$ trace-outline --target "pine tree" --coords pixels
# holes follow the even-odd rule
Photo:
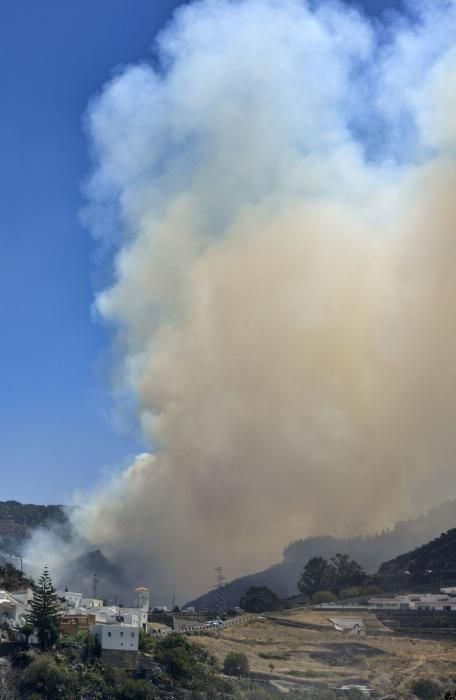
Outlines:
[[[59,611],[60,607],[54,586],[51,578],[46,566],[45,566],[34,592],[33,600],[31,604],[31,613],[28,620],[36,631],[40,647],[45,650],[54,645],[59,636]]]

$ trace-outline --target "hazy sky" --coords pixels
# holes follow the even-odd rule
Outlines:
[[[100,89],[117,66],[150,57],[150,47],[155,34],[180,2],[167,0],[0,0],[1,89],[0,168],[0,463],[3,477],[0,498],[37,502],[63,502],[72,489],[93,484],[105,467],[124,464],[134,454],[144,449],[132,425],[120,427],[114,419],[107,372],[109,340],[108,332],[91,319],[90,306],[98,283],[94,265],[95,245],[78,218],[84,200],[80,188],[89,167],[82,118],[89,100]],[[371,13],[395,5],[387,0],[364,0],[364,5]]]

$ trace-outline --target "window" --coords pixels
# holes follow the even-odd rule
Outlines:
[[[108,637],[111,637],[112,636],[111,631],[108,631]]]
[[[120,637],[123,637],[124,636],[124,632],[122,630],[120,633]]]
[[[131,636],[133,639],[135,635],[134,632],[131,632]]]

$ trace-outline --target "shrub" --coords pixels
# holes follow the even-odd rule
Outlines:
[[[247,657],[244,653],[231,651],[227,655],[224,661],[223,670],[226,675],[236,676],[238,677],[247,676],[249,672],[249,662]]]
[[[11,655],[11,660],[12,664],[15,668],[22,669],[26,668],[34,659],[34,655],[28,650],[20,649],[16,649]]]
[[[345,691],[345,695],[348,699],[349,700],[361,700],[365,697],[364,696],[363,692],[357,688],[351,688]]]
[[[81,649],[81,657],[84,662],[88,663],[92,663],[101,656],[101,648],[97,639],[87,630],[83,629],[78,632],[73,639],[75,643],[79,645]]]
[[[155,654],[156,660],[163,665],[169,675],[177,679],[182,679],[189,678],[192,673],[192,668],[196,660],[195,657],[193,646],[185,637],[176,633],[172,633],[158,642],[156,647]]]
[[[339,597],[342,599],[346,599],[353,598],[365,595],[365,589],[362,587],[353,586],[348,588],[342,589],[339,593]]]
[[[337,596],[330,591],[319,591],[312,596],[312,601],[314,604],[331,603],[337,601]]]
[[[39,694],[48,700],[59,700],[63,697],[70,699],[78,697],[77,689],[78,685],[78,681],[76,673],[62,664],[57,664],[53,657],[47,655],[42,655],[34,660],[23,673],[20,684],[21,697],[30,698],[32,694]]]
[[[414,681],[411,685],[411,689],[414,695],[421,700],[438,700],[442,695],[442,691],[441,686],[437,683],[429,679],[421,678]]]
[[[139,640],[138,647],[140,651],[147,652],[152,652],[155,647],[155,641],[153,637],[142,629],[140,629],[139,634]]]
[[[119,700],[151,700],[155,698],[156,694],[152,685],[148,682],[144,680],[138,680],[128,679],[122,684],[116,693],[116,697]]]
[[[172,633],[156,643],[155,652],[155,659],[164,666],[167,673],[186,687],[195,690],[208,690],[213,686],[215,677],[211,665],[211,658],[206,650],[200,645],[191,642],[184,636],[176,633]]]
[[[381,587],[377,585],[373,584],[367,584],[364,588],[364,594],[369,596],[374,595],[380,594],[383,592]]]
[[[57,643],[57,647],[62,649],[74,646],[76,643],[76,638],[73,636],[65,634],[61,634]]]
[[[107,685],[101,674],[89,668],[86,667],[81,673],[80,680],[80,693],[81,697],[88,698],[91,700],[104,700],[107,696]]]
[[[335,692],[330,689],[326,689],[324,688],[322,689],[318,689],[315,696],[318,700],[336,700],[336,696]]]
[[[268,660],[287,660],[291,657],[289,652],[282,652],[278,651],[276,652],[260,652],[258,655],[260,658]]]

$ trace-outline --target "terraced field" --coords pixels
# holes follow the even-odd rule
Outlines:
[[[363,638],[352,637],[335,631],[328,619],[328,613],[302,609],[269,617],[263,621],[256,621],[248,625],[221,632],[220,637],[202,637],[201,642],[222,661],[230,650],[242,651],[247,654],[254,675],[270,680],[284,689],[309,687],[336,688],[346,685],[364,685],[378,692],[379,696],[388,696],[396,698],[410,698],[414,697],[409,691],[410,682],[419,677],[434,679],[440,681],[447,687],[456,679],[456,644],[448,641],[427,640],[396,635],[379,623],[374,616],[368,613],[363,615],[367,633]]]

